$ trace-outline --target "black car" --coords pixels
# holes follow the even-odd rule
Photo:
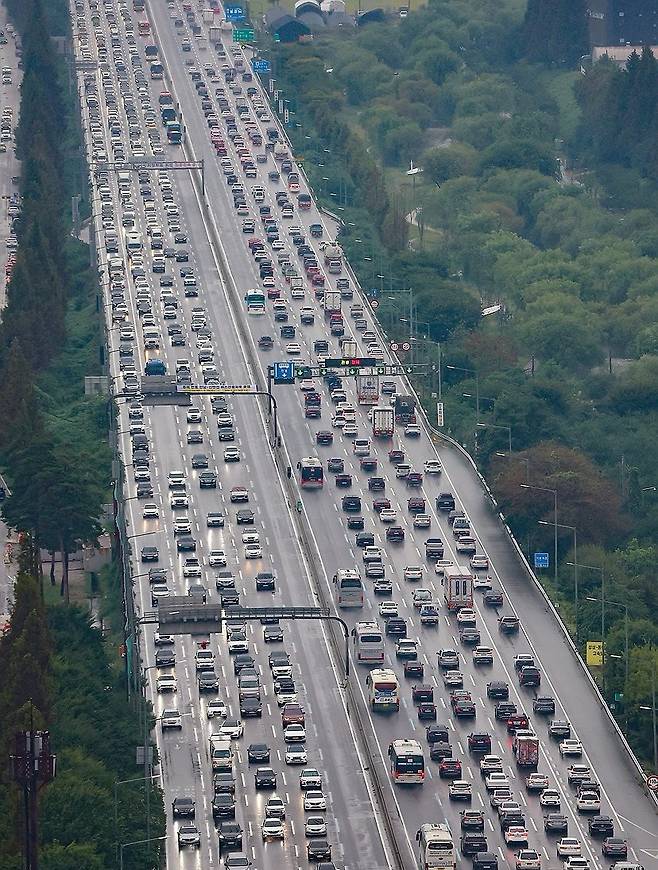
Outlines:
[[[502,592],[495,590],[489,590],[484,593],[483,597],[483,601],[486,606],[495,608],[503,605],[503,597]]]
[[[540,696],[533,700],[533,711],[538,714],[547,715],[551,715],[555,713],[555,701],[552,697]]]
[[[193,469],[208,469],[208,459],[207,455],[203,454],[196,454],[192,456],[191,464]]]
[[[455,500],[452,494],[453,493],[445,492],[439,494],[436,498],[436,506],[439,511],[449,512],[455,510]]]
[[[370,477],[368,480],[368,489],[371,491],[384,491],[385,487],[385,479],[382,477]]]
[[[499,631],[504,634],[511,634],[519,632],[519,621],[517,617],[513,615],[506,615],[498,619]]]
[[[258,767],[255,773],[255,786],[256,790],[265,789],[276,789],[277,781],[277,776],[273,769],[269,767]]]
[[[351,495],[347,495],[342,497],[342,508],[344,512],[359,513],[361,510],[361,499],[359,496]]]
[[[627,841],[619,837],[607,837],[602,844],[602,852],[604,857],[609,858],[618,858],[624,860],[627,858],[628,850]]]
[[[201,488],[216,488],[217,484],[217,476],[215,472],[209,471],[203,471],[199,476],[199,483]]]
[[[172,802],[172,814],[174,818],[178,817],[193,818],[195,817],[195,801],[189,797],[176,797]]]
[[[608,817],[600,815],[596,815],[588,820],[588,828],[590,836],[611,837],[614,835],[614,828],[612,819]]]
[[[178,552],[192,552],[196,551],[196,542],[194,538],[188,535],[183,535],[177,539],[177,548]]]
[[[245,697],[240,700],[240,713],[243,718],[255,716],[260,718],[262,715],[262,703],[260,699],[256,697]]]
[[[487,840],[483,833],[477,833],[476,832],[463,834],[460,839],[461,851],[464,856],[471,856],[476,854],[479,852],[487,852]]]
[[[460,827],[462,831],[466,831],[483,832],[485,823],[483,810],[469,810],[471,809],[461,811]]]
[[[309,861],[331,861],[331,846],[327,840],[319,839],[313,839],[308,843],[307,850],[307,854]]]
[[[171,667],[175,666],[176,659],[174,649],[158,649],[156,652],[155,661],[156,667],[159,668]]]
[[[487,754],[491,752],[492,743],[491,736],[486,733],[471,733],[468,737],[468,748],[470,752],[475,752]]]
[[[144,546],[141,551],[141,562],[155,561],[159,561],[159,552],[157,547],[153,546]]]
[[[517,707],[513,702],[505,701],[498,702],[495,707],[495,719],[499,721],[507,721],[509,718],[517,713]]]
[[[430,756],[431,760],[441,762],[446,759],[451,759],[454,754],[450,743],[440,742],[430,743]]]
[[[167,573],[166,569],[162,568],[156,568],[154,567],[149,569],[148,574],[149,584],[160,583],[167,583]]]
[[[544,831],[548,834],[557,834],[568,835],[568,820],[566,816],[560,813],[549,813],[544,818]]]
[[[233,795],[229,793],[221,793],[214,796],[212,802],[212,813],[214,818],[235,818],[235,800]]]
[[[352,475],[343,473],[335,475],[335,483],[336,487],[343,488],[350,488],[352,485]]]
[[[487,697],[493,699],[509,700],[509,686],[507,682],[501,681],[492,681],[487,684]]]
[[[571,727],[569,722],[565,720],[557,720],[552,720],[549,724],[548,731],[549,735],[554,739],[558,740],[569,739],[571,736]]]
[[[270,759],[270,749],[268,745],[264,743],[251,743],[247,749],[248,763],[269,763]]]
[[[219,679],[214,670],[208,670],[206,671],[201,671],[198,676],[198,688],[200,693],[205,692],[219,692]]]
[[[243,832],[241,826],[236,821],[223,821],[217,827],[220,853],[232,850],[242,850],[243,842]]]
[[[255,580],[256,584],[256,591],[269,591],[274,592],[276,585],[274,574],[270,571],[257,573]]]
[[[226,770],[217,772],[213,776],[213,794],[227,793],[234,794],[235,792],[235,779],[232,771]]]
[[[370,532],[360,531],[355,537],[355,542],[357,547],[363,548],[369,546],[373,546],[375,541],[374,533]]]
[[[153,487],[151,483],[141,482],[137,484],[136,494],[138,499],[144,499],[153,497]]]
[[[423,679],[424,675],[424,666],[422,662],[416,661],[406,661],[404,665],[404,674],[405,678]]]
[[[238,676],[244,668],[255,668],[255,662],[252,656],[246,653],[242,653],[234,656],[233,661],[234,674]]]
[[[480,644],[480,633],[478,629],[470,627],[465,627],[459,630],[459,634],[460,642],[465,645],[474,646]]]
[[[404,618],[400,617],[390,617],[386,623],[386,635],[393,637],[407,637],[407,626]]]
[[[316,433],[316,442],[318,445],[327,446],[333,444],[333,433],[330,431],[320,431]]]
[[[347,529],[352,530],[359,531],[364,529],[364,518],[361,516],[350,516],[347,520]]]
[[[265,643],[283,642],[284,636],[282,627],[278,625],[268,625],[270,626],[265,626],[263,634],[263,639]]]
[[[403,526],[389,526],[386,531],[386,540],[392,542],[403,542],[405,538],[405,532]]]
[[[254,512],[250,509],[241,509],[236,512],[236,521],[237,525],[254,525],[255,519]]]

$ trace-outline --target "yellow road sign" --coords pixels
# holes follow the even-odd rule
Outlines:
[[[588,641],[586,647],[586,662],[588,666],[603,666],[603,642],[597,641]]]

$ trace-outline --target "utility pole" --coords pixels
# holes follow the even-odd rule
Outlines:
[[[13,780],[23,789],[24,805],[24,853],[26,870],[38,870],[39,865],[38,844],[38,789],[52,780],[55,775],[56,757],[50,753],[49,731],[35,731],[33,725],[33,710],[31,716],[31,725],[29,730],[16,733],[14,741],[15,751],[10,757]]]

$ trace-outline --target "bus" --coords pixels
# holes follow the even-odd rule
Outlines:
[[[138,32],[140,36],[145,37],[150,36],[150,24],[148,20],[141,19],[138,23]]]
[[[354,607],[363,607],[364,601],[364,590],[362,581],[359,572],[353,569],[339,569],[332,579],[336,587],[337,602],[339,607],[343,608]]]
[[[265,312],[265,295],[263,291],[255,289],[247,290],[245,297],[245,301],[247,306],[247,313],[253,315],[263,315]]]
[[[316,457],[307,457],[301,459],[297,465],[299,473],[299,480],[301,487],[307,489],[318,488],[322,488],[323,484],[323,467],[321,461]]]
[[[366,622],[357,622],[352,632],[354,651],[358,662],[367,663],[383,663],[384,659],[384,634],[375,621],[368,621]]]
[[[451,831],[448,825],[444,823],[424,823],[416,833],[416,840],[419,845],[419,858],[421,870],[445,870],[456,867],[456,852]]]
[[[449,565],[444,568],[442,582],[444,593],[444,602],[448,610],[452,611],[456,611],[464,607],[469,608],[473,607],[473,576],[469,569],[458,565]]]
[[[397,784],[422,784],[425,779],[425,761],[423,751],[419,742],[413,739],[400,739],[395,740],[389,745],[388,752],[392,779]]]
[[[372,712],[399,711],[400,706],[399,687],[398,678],[393,670],[385,668],[371,670],[366,679],[366,684],[368,691],[368,701]]]

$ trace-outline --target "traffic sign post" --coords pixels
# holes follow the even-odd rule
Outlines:
[[[604,652],[603,649],[603,642],[599,641],[588,641],[586,644],[586,662],[588,666],[599,667],[603,665]]]
[[[537,569],[547,569],[549,566],[549,554],[545,553],[535,552],[534,555],[534,567]]]
[[[658,776],[654,775],[647,776],[647,787],[652,791],[658,791]]]
[[[271,69],[271,65],[268,60],[255,58],[252,63],[253,70],[257,73],[263,73],[268,74]]]
[[[245,19],[245,12],[243,6],[236,4],[228,4],[224,6],[225,19],[230,22],[241,21]]]
[[[294,384],[296,375],[296,368],[293,362],[287,361],[282,362],[277,362],[273,364],[273,381],[275,385],[287,384],[286,385]]]
[[[440,428],[444,426],[444,402],[437,402],[436,406],[437,412],[437,426]]]
[[[234,29],[232,41],[238,43],[246,42],[250,42],[254,41],[255,36],[253,28],[245,28],[243,29]]]

